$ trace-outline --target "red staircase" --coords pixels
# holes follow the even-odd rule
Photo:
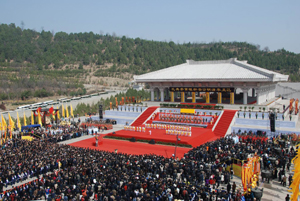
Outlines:
[[[229,127],[236,112],[236,110],[224,110],[223,115],[222,114],[221,118],[218,123],[213,132],[214,132],[216,136],[220,137],[224,137]]]
[[[153,107],[148,107],[135,121],[130,125],[133,126],[139,126],[145,122],[150,115],[152,115],[152,113],[159,107],[157,106],[151,106]]]

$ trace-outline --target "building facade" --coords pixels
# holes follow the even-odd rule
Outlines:
[[[234,104],[238,102],[241,104],[250,104],[248,103],[260,105],[269,100],[275,98],[275,90],[277,82],[284,82],[288,81],[288,75],[285,75],[255,66],[247,63],[247,61],[238,61],[235,57],[227,60],[205,61],[199,61],[187,60],[186,63],[174,66],[137,76],[134,76],[134,82],[139,83],[146,83],[150,86],[151,94],[151,101],[161,101],[163,102],[167,100],[171,102],[190,102],[194,103],[202,100],[206,103],[223,103]]]

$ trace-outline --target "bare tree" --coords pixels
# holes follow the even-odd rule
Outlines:
[[[24,21],[21,21],[21,29],[23,32],[25,25]]]
[[[264,49],[265,52],[269,52],[270,50],[268,46],[267,45]]]

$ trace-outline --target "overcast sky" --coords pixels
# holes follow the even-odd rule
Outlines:
[[[159,41],[168,41],[172,40],[176,43],[199,42],[203,42],[207,43],[215,41],[231,42],[230,41],[246,42],[257,45],[260,45],[261,49],[268,47],[271,51],[283,48],[291,52],[300,53],[300,0],[258,0],[244,1],[238,0],[234,1],[228,0],[224,1],[204,0],[191,1],[187,0],[182,1],[170,0],[153,0],[149,1],[143,0],[111,0],[107,1],[93,0],[87,0],[83,1],[75,0],[54,0],[50,1],[36,0],[1,0],[0,5],[0,23],[8,24],[13,23],[20,27],[23,20],[26,29],[42,30],[58,32],[63,31],[69,33],[87,32],[116,34],[118,36],[126,36],[132,38],[138,38]]]

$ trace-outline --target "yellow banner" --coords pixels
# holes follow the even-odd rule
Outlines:
[[[33,137],[29,136],[22,136],[22,137],[23,140],[27,140],[32,141],[33,139]]]
[[[74,119],[73,109],[71,104],[70,107],[70,114]]]
[[[233,169],[234,175],[240,177],[241,179],[242,175],[242,169],[241,165],[234,164],[232,165]],[[230,171],[230,166],[227,166],[226,169],[229,173]]]
[[[181,108],[180,113],[182,113],[195,114],[195,109],[182,109]]]

